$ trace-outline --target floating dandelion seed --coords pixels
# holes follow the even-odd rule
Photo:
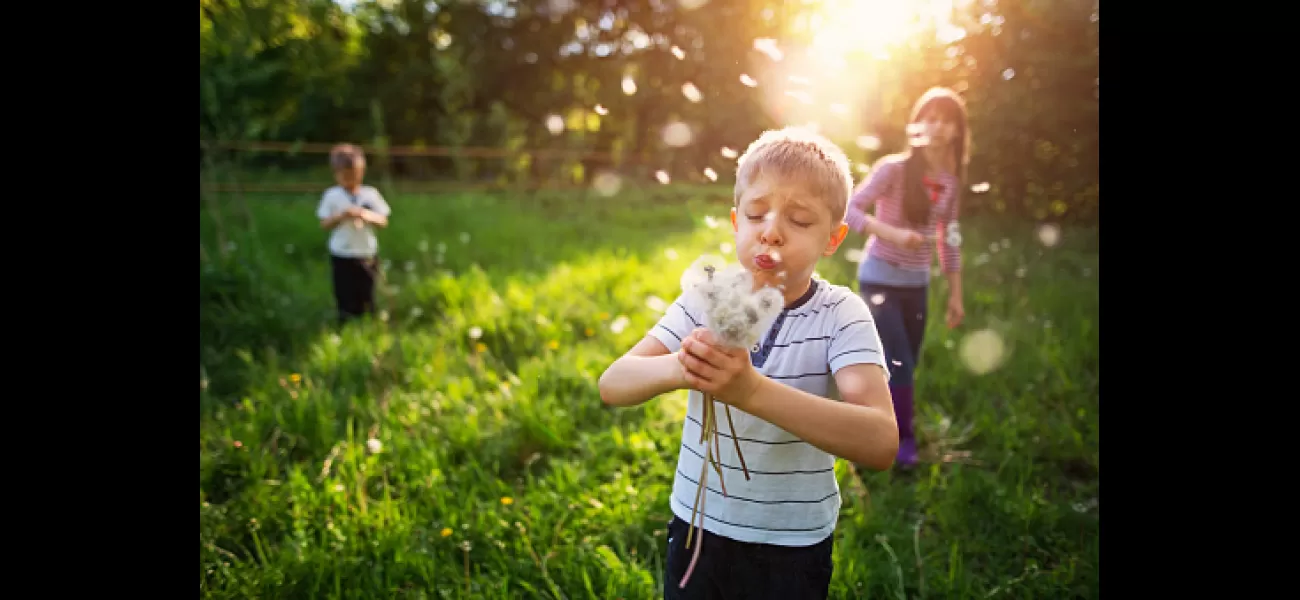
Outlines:
[[[870,151],[874,151],[880,149],[881,141],[877,136],[871,135],[861,135],[856,140],[856,145],[860,148]]]
[[[665,250],[665,255],[668,260],[675,260],[678,258],[678,254],[675,249],[669,248]]]
[[[593,109],[598,115],[604,116],[608,114],[608,109],[600,104],[596,104]]]
[[[724,157],[730,159],[734,159],[738,157],[738,153],[733,148],[723,146],[720,150],[720,154]]]
[[[698,88],[692,82],[686,82],[681,86],[681,90],[684,97],[692,103],[699,103],[703,98],[702,94]]]
[[[988,182],[980,182],[972,185],[970,189],[973,193],[980,194],[985,193],[989,191],[991,187]]]
[[[678,0],[678,4],[684,9],[688,10],[692,10],[700,7],[708,3],[708,0]]]
[[[686,56],[684,51],[676,45],[671,46],[671,53],[679,60],[683,60]]]
[[[881,305],[885,300],[885,295],[878,293],[874,294],[870,297],[870,303],[877,305]]]
[[[559,135],[564,129],[565,125],[563,119],[559,115],[553,114],[547,117],[545,125],[549,132],[553,135]]]
[[[637,85],[633,78],[629,75],[625,75],[622,80],[622,90],[624,94],[629,96],[634,95],[637,91]]]
[[[862,261],[864,254],[860,248],[851,248],[845,251],[845,258],[850,262],[855,263],[859,263]]]
[[[380,440],[374,438],[370,438],[366,443],[367,450],[372,454],[379,454],[382,450],[382,444]]]
[[[705,216],[704,219],[705,224],[708,228],[712,229],[717,227],[718,223],[717,219],[712,216]]]
[[[756,87],[759,83],[748,74],[741,74],[739,77],[740,82],[744,85],[748,87]]]
[[[753,41],[753,48],[758,51],[764,54],[774,61],[782,61],[784,54],[778,47],[775,39],[771,38],[758,38]]]
[[[687,124],[680,122],[673,122],[664,127],[662,134],[662,139],[665,145],[672,147],[683,147],[689,145],[693,139],[693,135],[691,129]]]
[[[655,295],[651,295],[646,298],[646,306],[652,310],[661,313],[665,311],[667,307],[667,303],[661,298]]]
[[[1059,243],[1060,235],[1059,227],[1053,224],[1044,224],[1038,228],[1037,235],[1040,242],[1045,246],[1052,247]]]
[[[615,334],[621,334],[630,323],[629,318],[623,315],[619,315],[609,326],[611,332]]]
[[[656,179],[662,184],[667,184],[670,182],[670,178],[667,172],[663,170],[658,170],[655,174]]]
[[[789,96],[805,104],[813,104],[813,97],[807,92],[800,90],[791,90],[785,92],[785,95]]]
[[[468,336],[473,340],[477,340],[481,338],[483,333],[482,328],[475,326],[468,329]]]
[[[783,308],[783,297],[777,289],[765,286],[756,290],[753,275],[738,264],[726,264],[719,256],[705,255],[694,261],[681,277],[682,291],[690,303],[703,307],[703,325],[726,347],[743,349],[753,346],[771,326]],[[696,515],[701,515],[698,527],[702,529],[704,510],[702,502],[711,465],[718,476],[722,495],[727,495],[722,469],[717,458],[721,441],[717,421],[716,401],[711,394],[703,393],[701,405],[701,442],[705,452],[686,543],[689,550],[697,526]],[[737,456],[746,480],[751,478],[738,441],[729,405],[723,404]],[[698,562],[703,539],[695,539],[695,550],[679,587],[684,587]]]
[[[959,223],[949,223],[947,227],[945,240],[948,245],[955,247],[960,247],[962,242],[962,238],[959,227]]]
[[[729,242],[722,242],[719,246],[720,252],[724,254],[730,254],[733,249],[733,245]]]
[[[710,167],[705,167],[703,171],[704,175],[711,181],[716,181],[718,176],[716,172]]]
[[[592,189],[599,195],[606,197],[614,196],[621,188],[621,177],[613,172],[604,171],[597,174],[592,181]]]
[[[959,352],[961,361],[967,369],[978,375],[987,374],[1000,366],[1005,358],[1005,345],[1001,336],[992,330],[984,329],[970,334],[963,339]]]

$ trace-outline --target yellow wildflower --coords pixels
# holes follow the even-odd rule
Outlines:
[[[443,538],[448,537],[452,535],[453,531],[451,528],[443,528],[440,533]]]
[[[500,500],[501,504],[505,505],[506,506],[512,505],[514,501],[512,498],[507,496],[508,497],[502,497]]]
[[[289,378],[292,382],[296,384],[300,382],[302,377],[301,376],[301,375],[297,373],[292,373]]]
[[[484,352],[487,350],[487,346],[485,344],[481,343],[477,343],[475,346],[475,352],[480,353]]]
[[[548,347],[553,350],[558,349],[559,345],[559,344],[558,340],[552,340],[548,342]]]

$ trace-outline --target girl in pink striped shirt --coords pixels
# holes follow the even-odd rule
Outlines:
[[[854,230],[870,234],[858,271],[859,287],[874,316],[890,368],[890,384],[900,435],[900,444],[896,464],[905,468],[915,464],[917,452],[913,426],[913,374],[919,359],[927,317],[928,288],[931,264],[930,244],[934,244],[942,270],[949,280],[949,296],[945,314],[948,327],[956,327],[964,316],[961,279],[960,238],[957,221],[960,196],[969,159],[969,134],[965,102],[949,88],[931,88],[914,105],[908,127],[911,148],[904,152],[882,158],[851,198],[844,221]],[[874,217],[865,213],[874,203],[876,210]]]

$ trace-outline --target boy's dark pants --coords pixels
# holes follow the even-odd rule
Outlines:
[[[334,292],[340,323],[365,314],[374,314],[374,291],[375,275],[378,264],[377,258],[356,258],[331,255],[331,267]]]
[[[797,600],[826,598],[833,571],[833,536],[809,547],[789,547],[741,542],[723,538],[696,528],[692,536],[690,550],[685,547],[689,524],[675,516],[669,524],[664,596],[665,600],[710,599],[760,600],[765,599]],[[678,585],[693,555],[702,533],[704,538],[699,560],[685,589],[679,589]]]

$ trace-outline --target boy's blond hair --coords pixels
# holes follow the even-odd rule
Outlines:
[[[852,192],[853,182],[847,157],[839,147],[828,139],[808,129],[799,127],[788,127],[778,130],[767,130],[752,142],[738,161],[734,197],[737,206],[745,190],[761,176],[774,176],[796,180],[806,185],[811,193],[824,201],[830,210],[833,224],[843,222],[848,200]]]
[[[329,156],[332,170],[347,169],[360,166],[364,166],[366,162],[364,153],[362,149],[356,145],[345,143],[340,143],[332,147]]]

